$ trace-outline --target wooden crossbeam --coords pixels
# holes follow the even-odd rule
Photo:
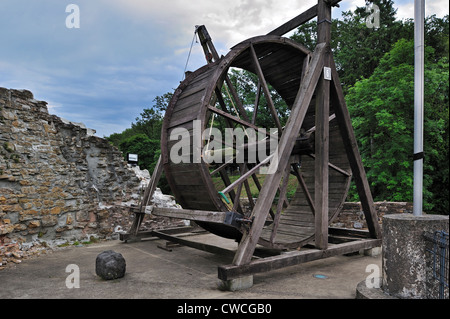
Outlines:
[[[307,262],[355,252],[364,249],[369,249],[381,246],[382,243],[380,239],[361,239],[331,246],[327,250],[311,249],[291,252],[277,256],[264,258],[252,261],[245,265],[234,265],[218,266],[218,278],[225,281],[260,273],[267,272],[296,265]]]
[[[315,5],[299,15],[277,28],[269,33],[267,34],[270,35],[277,35],[281,36],[289,32],[306,23],[316,17],[318,13],[318,5]],[[331,6],[336,6],[341,0],[331,0],[330,3]]]
[[[227,213],[226,212],[212,211],[190,210],[185,209],[167,208],[158,208],[154,207],[152,213],[152,214],[156,216],[174,218],[186,220],[223,224]]]

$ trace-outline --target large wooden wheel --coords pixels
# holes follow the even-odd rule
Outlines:
[[[162,157],[166,178],[177,200],[184,209],[227,212],[232,211],[242,215],[240,227],[206,222],[198,223],[205,229],[220,236],[240,240],[256,201],[266,176],[259,170],[264,167],[260,157],[257,162],[249,160],[246,154],[244,162],[236,162],[236,158],[230,162],[208,163],[203,157],[196,160],[196,154],[208,154],[211,141],[201,141],[195,132],[203,132],[213,127],[224,133],[227,128],[257,129],[277,129],[277,133],[266,137],[280,139],[284,131],[285,119],[295,100],[311,58],[311,52],[303,46],[291,40],[277,36],[262,36],[247,40],[232,48],[226,56],[192,73],[183,81],[175,92],[166,113],[162,131]],[[315,151],[314,147],[316,102],[314,96],[301,126],[300,132],[279,185],[271,185],[278,190],[258,243],[268,247],[281,249],[296,248],[314,240],[315,228]],[[347,196],[351,178],[351,169],[334,112],[334,106],[331,102],[329,118],[329,152],[328,177],[329,183],[328,224],[338,215]],[[234,68],[252,72],[258,79],[255,101],[245,104],[227,76]],[[179,147],[182,142],[190,149],[183,162],[173,161],[174,147]],[[189,132],[189,138],[183,141],[172,138],[180,132]],[[230,149],[236,156],[236,145],[223,144],[221,150]],[[284,105],[288,111],[283,113],[276,106]],[[262,122],[258,114],[267,114]],[[220,151],[216,146],[215,152]]]

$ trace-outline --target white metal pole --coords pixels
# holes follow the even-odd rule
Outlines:
[[[423,173],[424,151],[423,144],[424,110],[424,31],[425,9],[425,0],[415,0],[415,100],[414,104],[415,112],[414,120],[415,124],[414,133],[414,193],[413,214],[416,216],[421,216],[423,211]]]

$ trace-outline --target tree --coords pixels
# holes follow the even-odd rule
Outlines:
[[[119,146],[120,149],[125,155],[129,153],[135,154],[139,154],[139,165],[141,169],[148,169],[151,173],[155,169],[156,163],[154,158],[155,154],[160,148],[160,140],[152,140],[148,138],[145,134],[139,134],[131,137],[122,141]]]
[[[410,25],[405,26],[402,21],[395,20],[396,11],[392,0],[375,0],[373,1],[366,1],[366,7],[359,7],[352,11],[343,12],[341,20],[333,19],[332,24],[332,40],[331,45],[334,57],[340,78],[343,85],[344,93],[360,79],[369,77],[374,71],[384,54],[388,52],[394,43],[401,38],[407,38],[412,35],[412,30]],[[313,51],[317,43],[317,21],[312,21],[299,27],[295,33],[291,38],[296,41],[303,44]],[[373,4],[377,5],[380,10],[380,28],[369,28],[366,23],[366,20],[370,14],[365,8]]]
[[[136,118],[136,123],[132,123],[132,128],[134,132],[138,133],[142,133],[146,135],[149,139],[159,140],[161,137],[161,131],[164,114],[171,99],[174,94],[169,92],[161,96],[157,96],[153,101],[155,103],[152,108],[144,109],[142,113],[140,113],[140,117]]]
[[[373,75],[356,83],[350,90],[346,98],[365,167],[375,200],[413,201],[413,168],[414,96],[414,42],[401,39],[393,47],[381,60]],[[443,58],[437,63],[433,63],[434,48],[426,47],[425,94],[425,151],[426,157],[424,169],[424,207],[427,211],[448,214],[448,196],[445,201],[440,189],[448,189],[448,92],[449,88],[448,79],[448,58]]]

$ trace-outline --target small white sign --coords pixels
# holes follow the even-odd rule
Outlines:
[[[327,80],[331,81],[332,79],[332,75],[331,68],[327,67],[324,67],[324,79]]]
[[[138,162],[138,155],[136,154],[128,154],[128,161],[131,162]]]

